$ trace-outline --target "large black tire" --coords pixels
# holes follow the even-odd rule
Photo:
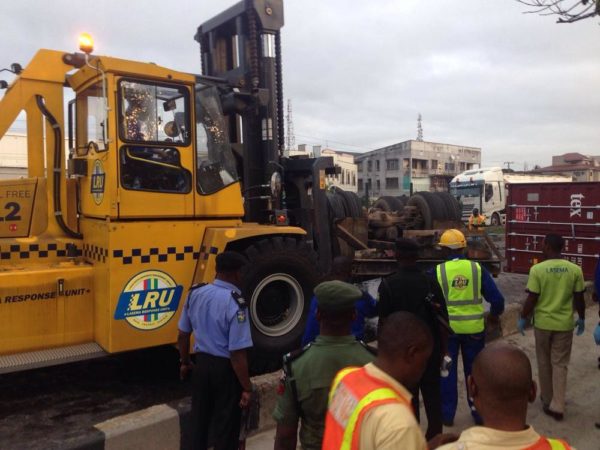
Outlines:
[[[454,206],[455,212],[455,220],[461,222],[462,220],[462,207],[460,203],[454,195],[449,194],[451,198],[451,200]]]
[[[258,242],[248,247],[244,252],[249,261],[243,272],[242,281],[242,291],[248,304],[254,347],[251,353],[251,372],[255,374],[276,370],[281,366],[281,359],[284,354],[299,347],[312,294],[318,276],[317,255],[304,241],[288,237],[273,237]]]
[[[446,209],[442,200],[431,192],[425,191],[416,193],[423,196],[427,202],[431,211],[432,227],[435,220],[446,220]]]
[[[438,198],[441,203],[442,203],[444,214],[444,220],[451,220],[454,215],[454,207],[449,201],[444,194],[446,194],[447,193],[439,192],[433,192],[432,195]]]
[[[344,206],[346,214],[346,217],[360,217],[362,209],[360,205],[360,201],[357,196],[353,193],[342,189],[337,187],[334,187],[333,191],[341,200]]]
[[[330,217],[334,219],[342,219],[346,217],[346,211],[341,197],[335,193],[326,192],[326,196],[328,201],[330,211],[331,211]]]
[[[401,204],[399,200],[395,197],[391,196],[382,196],[376,200],[373,206],[388,212],[397,211],[401,211],[404,205]]]
[[[430,207],[426,199],[420,192],[411,196],[408,200],[406,205],[416,207],[420,214],[423,220],[422,229],[432,229],[432,217]]]
[[[443,202],[446,213],[446,219],[453,221],[461,221],[461,208],[459,203],[454,196],[446,192],[437,192],[433,194],[436,195]]]
[[[396,199],[401,206],[402,207],[404,207],[407,203],[409,197],[408,196],[403,194],[404,195],[398,196],[396,196]]]

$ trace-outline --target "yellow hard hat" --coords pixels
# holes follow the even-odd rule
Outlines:
[[[448,229],[441,235],[439,243],[440,246],[447,247],[453,249],[458,249],[466,247],[466,240],[464,234],[460,230],[456,229]]]

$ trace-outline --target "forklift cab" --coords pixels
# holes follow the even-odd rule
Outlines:
[[[122,219],[143,218],[213,216],[242,216],[243,212],[239,187],[235,160],[227,134],[218,91],[215,87],[197,82],[194,76],[186,74],[162,74],[168,70],[152,65],[120,61],[108,58],[108,62],[148,66],[163,75],[155,78],[141,78],[108,71],[81,88],[76,87],[77,95],[70,108],[70,116],[74,116],[75,139],[71,139],[72,159],[86,162],[73,165],[77,168],[74,175],[81,175],[80,212],[83,216],[99,218],[109,217]],[[206,198],[231,186],[226,202],[215,202]],[[114,94],[103,97],[103,91]],[[82,72],[91,70],[84,66]],[[137,73],[147,73],[148,69]]]

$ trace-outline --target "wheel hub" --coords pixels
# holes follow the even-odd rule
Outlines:
[[[284,335],[291,331],[301,320],[304,308],[304,297],[302,288],[294,277],[285,273],[276,273],[265,277],[255,288],[250,301],[250,312],[255,327],[266,336],[276,337]]]

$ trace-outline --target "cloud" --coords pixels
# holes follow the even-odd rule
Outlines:
[[[413,0],[381,0],[366,2],[351,0],[285,0],[285,26],[282,32],[284,63],[284,96],[292,100],[297,143],[306,142],[362,151],[416,137],[416,117],[422,112],[425,140],[483,147],[483,162],[497,164],[507,160],[548,165],[552,154],[573,151],[590,154],[599,153],[600,129],[597,125],[600,108],[600,43],[597,19],[570,25],[555,23],[555,18],[523,14],[527,7],[515,1],[443,0],[428,2]],[[26,63],[38,48],[75,49],[77,33],[87,31],[94,35],[98,54],[152,62],[179,70],[199,73],[199,45],[192,39],[198,25],[236,2],[227,0],[145,1],[92,0],[43,2],[22,0],[5,4],[0,21],[0,68],[15,62]]]

